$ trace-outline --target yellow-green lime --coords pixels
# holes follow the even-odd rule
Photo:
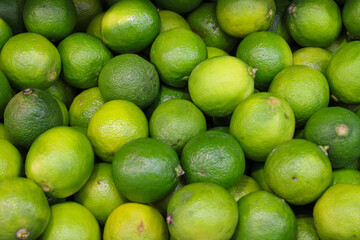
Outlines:
[[[265,166],[264,162],[251,162],[251,174],[250,176],[259,184],[262,189],[268,192],[272,193],[272,191],[268,185],[265,179],[264,164]]]
[[[342,31],[337,39],[335,39],[332,43],[328,45],[325,49],[329,51],[334,55],[340,48],[348,42],[348,38],[345,31]]]
[[[3,139],[8,141],[11,142],[11,140],[9,134],[7,133],[3,123],[0,122],[0,139]]]
[[[60,78],[58,78],[49,88],[45,89],[45,91],[51,94],[61,101],[67,106],[65,107],[69,107],[73,100],[76,95],[76,89],[72,86],[64,81]]]
[[[0,182],[8,178],[17,177],[19,177],[23,172],[23,162],[22,157],[20,153],[16,147],[13,144],[6,140],[0,138],[0,149],[2,149],[0,152]]]
[[[110,7],[104,15],[101,26],[101,32],[104,42],[113,50],[119,53],[131,53],[140,51],[150,45],[158,34],[160,30],[160,19],[159,14],[155,6],[148,0],[121,0]]]
[[[177,13],[173,11],[167,10],[161,10],[159,11],[160,21],[161,19],[160,33],[170,30],[174,28],[180,27],[185,28],[191,30],[189,23],[186,21],[184,17]]]
[[[257,89],[266,91],[271,82],[277,73],[278,73],[286,67],[293,65],[293,56],[290,48],[286,41],[280,36],[274,33],[266,31],[261,32],[256,32],[249,35],[242,40],[237,49],[236,56],[237,57],[245,62],[250,66],[257,69],[255,77],[255,88]]]
[[[23,8],[25,1],[26,0],[18,0],[8,1],[4,0],[6,1],[0,1],[0,17],[9,24],[14,34],[18,34],[26,31],[23,21]]]
[[[57,102],[58,103],[62,113],[63,122],[62,120],[62,126],[68,126],[69,124],[69,113],[67,108],[63,102],[58,99],[59,98],[54,97]]]
[[[288,5],[290,5],[291,1],[289,0],[275,0],[276,10],[274,19],[272,23],[268,29],[268,31],[275,33],[282,37],[289,45],[293,43],[294,41],[290,35],[289,31],[286,24],[285,17]]]
[[[35,240],[43,233],[49,221],[50,215],[50,208],[44,193],[39,186],[32,181],[26,178],[14,177],[12,178],[8,178],[0,181],[0,206],[1,204],[0,213],[0,239],[5,240],[16,240],[20,239]]]
[[[319,238],[316,231],[314,223],[314,220],[312,216],[301,215],[296,217],[297,232],[296,239],[299,240],[319,240]]]
[[[334,170],[332,174],[332,178],[330,186],[337,184],[344,183],[355,184],[360,185],[360,171],[356,169],[348,168],[341,168],[343,169],[338,169]]]
[[[294,114],[289,104],[283,99],[271,93],[265,92],[253,94],[241,102],[236,108],[231,118],[230,127],[230,132],[239,142],[245,153],[246,159],[257,161],[265,161],[268,155],[275,147],[284,142],[292,139],[295,128],[295,119]]]
[[[50,129],[39,136],[30,148],[25,160],[25,173],[28,178],[36,182],[48,196],[59,198],[64,198],[69,196],[80,190],[90,177],[94,166],[94,154],[89,140],[81,133],[67,126],[61,126]]]
[[[121,205],[113,211],[106,222],[103,235],[104,240],[120,239],[135,240],[141,239],[152,240],[168,240],[168,232],[165,221],[159,212],[155,209],[147,205],[136,203],[126,203]]]
[[[0,17],[0,50],[1,50],[3,46],[13,35],[12,31],[9,25]]]
[[[93,172],[90,178],[87,182],[74,196],[75,201],[81,204],[90,210],[100,224],[104,225],[108,217],[112,211],[120,205],[128,201],[124,197],[119,194],[115,186],[112,175],[112,168],[111,164],[107,163],[99,163],[95,164]]]
[[[342,17],[344,25],[350,36],[355,39],[360,39],[360,2],[357,0],[347,0],[344,5],[342,12]]]
[[[94,87],[96,87],[98,83],[98,78],[103,68],[112,57],[112,55],[108,48],[102,43],[100,39],[85,33],[74,33],[67,37],[58,45],[58,49],[62,62],[62,72],[63,80],[75,87],[84,89]]]
[[[200,133],[206,131],[206,119],[202,112],[190,101],[183,99],[171,99],[160,104],[153,113],[149,121],[150,136],[153,138],[158,139],[163,141],[175,149],[178,154],[181,155],[182,149],[188,141]]]
[[[277,146],[269,155],[266,160],[264,170],[266,182],[276,195],[284,199],[289,203],[296,205],[304,205],[312,202],[318,198],[330,185],[332,174],[332,170],[330,161],[322,149],[311,142],[303,139],[293,139]]]
[[[70,202],[59,203],[51,206],[51,216],[48,224],[45,231],[38,240],[52,240],[79,239],[96,240],[100,240],[101,238],[100,228],[98,223],[95,218],[89,210],[83,206],[75,202],[68,201]]]
[[[72,0],[26,0],[24,5],[23,14],[24,22],[26,29],[30,32],[36,33],[41,35],[47,38],[53,42],[59,41],[71,33],[75,26],[76,22],[76,13],[74,4]]]
[[[96,37],[102,40],[103,38],[101,32],[101,26],[102,20],[105,14],[105,12],[103,12],[98,14],[94,17],[92,19],[89,23],[86,30],[86,33]]]
[[[223,50],[218,48],[212,47],[207,47],[207,55],[208,57],[206,58],[210,58],[220,56],[229,56],[229,54]]]
[[[323,74],[311,67],[302,65],[298,65],[294,66],[289,66],[276,75],[269,87],[269,92],[270,92],[286,100],[289,104],[294,113],[297,126],[303,126],[312,114],[320,109],[328,106],[330,98],[330,92],[327,80]]]
[[[222,29],[230,35],[239,38],[243,38],[250,34],[254,32],[260,31],[264,31],[268,29],[274,20],[276,8],[274,0],[218,0],[217,2],[216,13],[217,19]]]
[[[181,14],[190,12],[191,11],[198,7],[203,1],[204,0],[155,0],[155,3],[159,5],[161,8],[173,11]]]
[[[91,142],[96,155],[102,160],[107,162],[111,162],[115,153],[117,152],[122,145],[131,140],[148,136],[148,122],[144,114],[139,107],[138,107],[133,103],[123,100],[113,100],[102,105],[94,114],[89,123],[87,134]]]
[[[243,175],[232,187],[228,189],[229,192],[234,198],[237,202],[243,197],[253,192],[262,190],[262,188],[260,186],[253,178],[246,175]]]
[[[76,21],[75,30],[78,32],[82,31],[82,32],[86,30],[88,25],[93,18],[97,15],[103,11],[102,1],[100,0],[73,0],[76,12]]]
[[[103,98],[98,87],[94,87],[85,90],[76,96],[70,106],[69,110],[70,126],[81,126],[87,129],[90,120],[94,114],[104,103]]]
[[[254,92],[254,69],[241,60],[232,56],[220,56],[222,57],[211,58],[204,61],[197,66],[192,72],[189,79],[188,89],[192,100],[204,113],[210,116],[223,117],[231,114],[239,103]]]
[[[188,29],[182,28],[175,28],[160,34],[155,40],[151,47],[150,54],[150,60],[155,66],[159,74],[161,80],[166,84],[175,87],[184,87],[186,84],[192,70],[200,63],[207,58],[207,50],[204,41],[197,35]]]
[[[359,203],[360,199],[360,185],[345,184],[337,184],[329,188],[316,203],[313,212],[315,225],[318,235],[321,240],[346,239],[359,239],[360,233],[360,226],[357,224],[360,220],[360,207]]]
[[[296,50],[293,54],[293,64],[296,65],[304,65],[309,66],[319,71],[325,75],[326,73],[327,67],[329,64],[332,58],[332,53],[322,48],[312,47],[306,47]]]
[[[202,182],[203,183],[194,183],[186,185],[174,194],[169,202],[166,220],[167,222],[170,233],[173,238],[179,240],[203,240],[230,239],[234,232],[238,219],[238,212],[236,202],[232,196],[223,188],[215,184]]]
[[[6,106],[13,96],[11,87],[6,77],[3,73],[4,72],[0,71],[0,119],[2,119]]]
[[[34,88],[45,89],[49,87],[59,76],[61,68],[61,61],[59,53],[54,45],[44,37],[35,33],[21,33],[10,38],[1,50],[1,69],[7,77],[11,85],[20,90],[22,90],[30,87]]]

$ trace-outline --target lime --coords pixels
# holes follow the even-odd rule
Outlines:
[[[99,75],[106,63],[112,58],[112,54],[102,42],[100,39],[85,33],[74,33],[64,39],[58,46],[58,48],[62,62],[63,68],[62,75],[63,73],[63,79],[70,84],[75,87],[84,89],[97,86]]]
[[[50,129],[39,136],[30,148],[25,160],[25,173],[28,178],[36,182],[48,196],[59,198],[64,198],[69,196],[80,190],[83,185],[87,182],[92,172],[94,165],[94,154],[89,140],[81,133],[69,127],[63,126]]]
[[[9,134],[7,133],[3,123],[0,122],[0,139],[3,139],[8,141],[11,142],[11,140]]]
[[[0,17],[0,50],[1,50],[3,46],[13,35],[12,31],[9,25]]]
[[[76,13],[74,4],[72,0],[26,0],[24,5],[23,14],[24,22],[26,29],[30,32],[36,33],[41,35],[47,38],[53,42],[58,41],[62,39],[71,33],[75,26],[76,22]]]
[[[101,0],[73,0],[76,12],[76,21],[75,30],[78,31],[85,31],[88,25],[93,18],[97,15],[103,11],[102,2]]]
[[[86,33],[96,37],[102,40],[103,38],[101,32],[101,26],[102,20],[105,14],[105,12],[103,12],[98,14],[94,17],[92,19],[89,23],[86,30]]]
[[[317,233],[315,228],[314,221],[313,217],[309,216],[301,215],[303,216],[298,216],[296,217],[297,231],[296,239],[299,240],[319,240]]]
[[[6,106],[11,99],[12,97],[12,90],[10,85],[6,77],[3,73],[4,72],[0,71],[0,119],[2,119]]]
[[[262,189],[268,192],[272,193],[272,191],[268,185],[265,179],[265,174],[264,167],[265,163],[263,162],[251,162],[251,177],[259,184]]]
[[[320,109],[328,106],[330,97],[330,92],[327,80],[322,73],[308,66],[296,65],[298,66],[289,66],[276,75],[269,88],[269,92],[285,99],[289,104],[294,113],[297,126],[303,126],[312,114]]]
[[[322,146],[326,149],[333,168],[338,168],[345,167],[360,158],[360,118],[354,113],[344,108],[338,107],[329,107],[321,109],[312,115],[305,126],[305,138],[317,144]]]
[[[160,33],[170,30],[174,28],[180,27],[185,28],[191,30],[189,23],[183,17],[177,13],[169,10],[160,10],[159,13],[160,18],[161,22]]]
[[[270,93],[263,92],[253,94],[241,102],[236,108],[231,118],[230,127],[230,132],[239,142],[245,153],[245,155],[248,159],[256,161],[265,161],[269,153],[278,145],[288,140],[292,139],[295,128],[295,120],[293,112],[286,101]]]
[[[43,234],[39,240],[63,240],[78,239],[97,240],[101,240],[100,233],[100,229],[98,224],[95,218],[88,209],[81,205],[77,203],[73,202],[65,202],[63,203],[59,203],[51,206],[51,215],[48,226]]]
[[[323,240],[338,239],[359,239],[360,233],[360,226],[357,224],[353,224],[360,221],[360,207],[359,203],[360,199],[360,185],[345,184],[337,184],[329,188],[316,203],[313,212],[315,225],[319,238]]]
[[[76,94],[76,89],[69,84],[65,82],[60,78],[58,78],[49,88],[45,89],[45,91],[51,94],[55,97],[61,101],[68,107],[69,107],[73,100]]]
[[[232,36],[239,38],[243,38],[250,34],[254,32],[260,31],[264,31],[268,29],[274,20],[276,7],[274,1],[275,0],[218,0],[217,3],[216,13],[218,22],[223,30]]]
[[[277,73],[278,73],[286,67],[293,65],[293,56],[290,48],[286,41],[281,37],[275,33],[269,32],[263,31],[265,32],[256,32],[249,35],[243,39],[239,45],[235,56],[242,60],[251,66],[258,69],[255,76],[255,88],[262,90],[266,90]]]
[[[13,0],[11,1],[4,0],[0,1],[0,17],[9,24],[14,34],[18,34],[22,32],[26,31],[23,21],[23,8],[25,1],[26,0]]]
[[[329,51],[334,55],[340,48],[348,42],[348,38],[345,31],[342,31],[337,39],[336,39],[329,45],[328,45],[325,49]]]
[[[168,214],[166,218],[171,236],[175,239],[180,240],[201,240],[230,239],[234,232],[238,219],[238,212],[236,202],[232,196],[223,188],[213,183],[206,183],[193,183],[185,186],[173,195],[168,206]]]
[[[173,147],[180,156],[185,144],[191,139],[200,133],[206,131],[206,120],[202,112],[190,101],[183,99],[171,99],[161,104],[156,108],[151,117],[149,122],[150,136],[153,138],[161,140]]]
[[[234,198],[237,202],[243,197],[253,192],[262,190],[262,188],[260,186],[253,178],[246,175],[243,175],[239,180],[239,181],[235,183],[232,187],[228,189],[229,192]]]
[[[160,30],[160,18],[156,8],[149,0],[120,0],[108,9],[103,18],[101,26],[101,32],[105,43],[113,50],[120,53],[128,53],[137,52],[142,50],[152,43],[152,42],[158,34]]]
[[[1,204],[0,213],[0,239],[7,240],[13,240],[22,239],[35,240],[43,233],[49,221],[50,215],[50,208],[42,189],[29,179],[16,177],[0,180],[0,206]]]
[[[355,39],[360,39],[360,2],[357,0],[347,0],[344,5],[342,12],[342,16],[344,25],[350,36]]]
[[[34,88],[45,89],[49,87],[59,76],[61,68],[61,60],[58,52],[54,45],[42,36],[34,33],[23,33],[14,36],[9,39],[2,49],[1,54],[1,68],[2,70],[8,78],[9,82],[18,89],[22,90],[30,87]]]
[[[64,103],[57,98],[55,96],[55,99],[59,105],[60,109],[61,109],[63,121],[62,122],[62,126],[68,126],[69,124],[69,113],[67,108]]]
[[[294,65],[304,65],[309,66],[319,71],[324,74],[326,74],[327,67],[329,64],[332,58],[332,53],[324,49],[315,47],[306,47],[298,50],[294,52],[293,57],[293,61]]]
[[[253,93],[254,89],[254,74],[253,69],[244,62],[243,61],[232,56],[222,56],[208,59],[199,64],[192,72],[189,79],[189,83],[188,87],[191,98],[196,105],[204,112],[208,115],[218,117],[226,116],[231,114],[239,103]]]
[[[332,178],[330,186],[332,186],[336,184],[344,183],[355,184],[360,185],[360,171],[356,169],[346,168],[341,168],[343,169],[338,169],[333,171],[332,176]]]
[[[182,14],[182,13],[186,13],[191,11],[199,6],[203,0],[155,0],[155,4],[156,3],[162,8],[166,9]]]
[[[210,58],[218,56],[229,56],[229,54],[223,50],[218,48],[212,47],[207,47],[207,54],[208,58]]]
[[[139,239],[154,240],[168,240],[168,231],[164,220],[159,212],[153,208],[149,206],[137,203],[125,203],[114,210],[109,217],[105,225],[103,237],[104,240],[120,239],[135,240]]]
[[[105,101],[116,100],[126,100],[134,103],[141,108],[145,108],[153,102],[158,93],[160,83],[158,74],[154,66],[148,61],[136,54],[122,54],[111,59],[105,66],[101,72],[99,78],[99,88]]]
[[[294,0],[288,8],[286,15],[286,20],[288,28],[292,37],[300,46],[307,47],[326,47],[336,39],[340,33],[342,26],[341,12],[339,7],[335,1],[323,0]]]
[[[290,34],[286,24],[285,17],[288,6],[292,2],[289,0],[275,0],[276,10],[274,19],[272,23],[268,29],[268,31],[275,33],[282,37],[288,44],[292,44],[293,40]]]
[[[23,169],[23,161],[20,153],[16,147],[8,141],[0,138],[0,147],[2,150],[0,153],[0,182],[5,179],[15,177],[22,175]]]

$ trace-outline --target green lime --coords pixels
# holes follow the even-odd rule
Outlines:
[[[276,7],[274,1],[275,0],[217,0],[217,6],[216,11],[217,19],[222,29],[230,35],[239,38],[243,38],[250,34],[254,32],[260,31],[264,31],[268,29],[274,20]]]
[[[297,65],[295,66],[289,66],[276,75],[269,88],[269,92],[270,92],[286,100],[289,104],[294,113],[297,126],[303,126],[312,114],[320,109],[328,106],[330,98],[330,92],[327,80],[322,73],[309,66]]]
[[[0,149],[2,149],[2,151],[0,151],[0,182],[7,178],[18,177],[23,174],[23,161],[20,153],[16,147],[8,141],[0,138]]]
[[[0,122],[0,139],[3,139],[8,141],[11,142],[11,139],[5,128],[3,123]]]
[[[315,47],[307,47],[299,49],[293,53],[293,64],[296,65],[304,65],[309,66],[319,71],[324,74],[326,74],[327,67],[329,64],[332,58],[332,53],[324,49]]]
[[[18,89],[22,90],[30,87],[34,88],[45,89],[49,87],[59,76],[61,68],[61,61],[59,53],[54,45],[44,37],[35,33],[24,33],[13,36],[9,39],[2,49],[1,54],[1,69],[5,74],[12,85]]]
[[[145,108],[153,102],[158,93],[160,83],[158,74],[153,64],[136,54],[122,54],[111,59],[105,66],[101,72],[99,78],[99,88],[105,101],[117,100],[126,100],[134,103],[141,108]]]
[[[151,117],[149,122],[150,136],[153,138],[161,140],[173,147],[180,156],[183,148],[188,141],[200,133],[206,131],[206,120],[202,112],[190,101],[183,99],[172,99],[162,103],[156,108]]]
[[[342,17],[344,25],[350,36],[355,39],[360,39],[360,2],[357,0],[347,0],[344,5],[342,12]]]
[[[207,47],[207,54],[208,58],[210,58],[218,56],[229,56],[229,54],[223,50],[218,48],[212,47]]]
[[[272,193],[272,191],[268,185],[265,179],[265,174],[264,167],[265,163],[263,162],[251,162],[251,174],[250,176],[259,184],[262,189],[268,192]]]
[[[344,108],[338,107],[329,107],[321,109],[313,114],[308,121],[305,127],[305,138],[317,144],[322,146],[326,149],[333,168],[339,168],[344,167],[359,159],[360,155],[360,118],[354,113]]]
[[[156,2],[161,8],[170,10],[181,14],[190,12],[191,11],[199,6],[203,1],[204,0],[155,0],[155,4]]]
[[[215,184],[201,182],[203,183],[193,183],[185,186],[175,193],[170,200],[168,207],[168,214],[166,218],[170,233],[173,238],[179,240],[192,240],[205,239],[209,240],[222,239],[230,239],[234,232],[238,219],[238,212],[236,202],[232,196],[223,188]]]
[[[260,186],[253,178],[246,175],[243,175],[232,187],[228,189],[229,192],[234,198],[237,202],[243,197],[253,192],[262,190],[262,188]]]
[[[360,199],[360,185],[345,184],[337,184],[329,188],[316,203],[313,212],[315,225],[319,238],[323,240],[340,239],[359,239],[360,235],[360,226],[354,223],[360,222],[360,207],[359,203]]]
[[[295,128],[295,118],[289,104],[284,100],[271,93],[262,92],[253,94],[241,102],[236,108],[231,118],[230,127],[230,132],[239,142],[245,153],[245,155],[249,160],[260,161],[265,161],[268,155],[275,147],[284,142],[292,139]]]
[[[3,46],[13,35],[12,31],[9,25],[0,17],[0,50],[1,50]]]
[[[7,240],[16,240],[20,239],[35,240],[43,233],[49,221],[50,215],[50,208],[44,193],[39,186],[29,179],[16,177],[0,180],[0,206],[1,204],[0,213],[0,239]]]
[[[105,225],[103,237],[104,240],[120,239],[135,240],[139,239],[154,240],[168,240],[168,231],[164,220],[159,212],[153,208],[149,206],[137,203],[125,203],[114,210],[109,217]]]
[[[218,127],[214,127],[210,129],[208,130],[210,131],[220,131],[225,133],[229,133],[229,127],[227,126],[216,126]]]
[[[63,102],[58,99],[59,98],[54,97],[57,102],[58,103],[62,113],[63,122],[62,120],[62,126],[68,126],[69,124],[69,113],[67,108]]]
[[[65,82],[60,78],[58,78],[49,88],[45,89],[45,91],[51,94],[55,97],[61,101],[68,107],[69,107],[73,100],[76,95],[76,89],[69,84]]]
[[[63,80],[75,87],[85,89],[97,86],[100,73],[107,62],[112,58],[112,54],[102,42],[100,39],[85,33],[74,33],[67,37],[58,45],[58,49],[62,62],[62,68]]]
[[[234,137],[227,133],[216,131],[207,131],[199,134],[190,140],[183,149],[181,157],[181,164],[185,172],[185,178],[188,183],[203,182],[207,182],[214,183],[227,189],[233,186],[243,176],[245,168],[245,157],[241,147]]]
[[[71,104],[69,109],[70,125],[73,126],[81,126],[87,128],[91,118],[94,114],[104,103],[103,98],[98,87],[93,87],[95,88],[90,88],[85,90],[76,96]]]
[[[75,29],[77,32],[81,31],[85,31],[88,25],[93,18],[97,15],[103,11],[102,2],[101,0],[73,0],[76,12],[76,22]]]
[[[120,53],[130,53],[137,52],[142,50],[152,43],[152,42],[158,34],[160,30],[160,19],[159,14],[155,6],[148,0],[121,0],[110,7],[104,15],[101,26],[101,32],[104,42],[113,50]]]
[[[36,33],[41,35],[47,38],[53,42],[58,41],[62,39],[71,33],[75,26],[76,22],[76,13],[74,4],[72,0],[26,0],[24,5],[23,14],[24,22],[26,29],[30,32]]]
[[[190,95],[193,102],[207,115],[217,117],[223,117],[231,114],[239,103],[254,92],[254,70],[244,62],[241,60],[232,56],[222,56],[208,59],[199,64],[191,73],[188,86]]]
[[[344,45],[348,42],[348,37],[347,39],[346,32],[344,31],[342,31],[337,39],[336,39],[329,45],[325,48],[326,50],[330,51],[333,55]]]
[[[239,45],[235,56],[242,60],[252,67],[257,69],[255,77],[255,88],[262,90],[267,90],[271,82],[277,73],[278,73],[286,67],[293,65],[293,56],[290,48],[286,41],[283,38],[276,34],[271,32],[264,31],[262,32],[256,32],[249,35],[243,39]]]
[[[330,186],[332,186],[336,184],[344,183],[355,184],[360,185],[360,171],[356,169],[346,168],[341,168],[343,169],[338,169],[333,171],[332,176],[332,178]]]
[[[280,36],[289,44],[292,44],[294,41],[291,36],[288,29],[286,24],[285,17],[287,9],[291,2],[290,0],[275,0],[276,10],[274,19],[268,30],[269,31],[279,35]]]
[[[48,196],[59,198],[64,198],[69,196],[80,190],[83,185],[87,182],[92,172],[94,165],[94,154],[89,140],[81,133],[69,127],[63,126],[50,129],[39,136],[30,148],[25,160],[25,173],[28,178],[36,182]]]
[[[316,231],[313,217],[309,216],[297,216],[296,219],[297,228],[297,232],[296,239],[299,240],[319,240],[319,238]]]
[[[73,202],[65,202],[63,203],[59,203],[51,206],[51,216],[47,227],[45,231],[39,239],[40,240],[53,240],[78,239],[97,240],[101,240],[100,232],[100,228],[95,218],[88,209],[81,205],[77,203]]]
[[[185,20],[186,19],[177,13],[169,10],[160,10],[159,13],[160,18],[161,22],[160,33],[170,30],[174,28],[180,27],[185,28],[189,30],[191,30],[189,23]]]
[[[312,202],[318,198],[329,186],[331,181],[332,173],[331,163],[323,150],[311,142],[303,139],[293,139],[277,146],[269,155],[266,160],[264,170],[266,182],[275,194],[290,203],[296,205],[304,205]]]
[[[94,17],[92,19],[89,23],[86,30],[86,33],[96,37],[102,40],[103,38],[101,32],[101,26],[102,20],[106,12],[103,12],[98,14]]]
[[[12,94],[12,90],[10,85],[6,77],[3,73],[4,72],[0,71],[0,119],[2,119],[6,106],[11,99],[13,95]]]
[[[3,0],[1,1],[0,2],[0,17],[9,24],[14,34],[18,34],[26,31],[23,21],[23,8],[25,1],[26,0],[13,0],[11,1]]]
[[[290,33],[293,39],[302,47],[326,47],[336,39],[340,33],[342,26],[341,12],[339,7],[335,1],[323,0],[294,0],[288,8],[286,15],[286,22]]]
[[[63,122],[63,117],[61,109],[55,98],[51,94],[41,90],[28,88],[16,94],[9,102],[6,107],[4,114],[4,125],[6,130],[10,137],[12,142],[17,146],[25,148],[29,148],[30,146],[39,135],[49,129],[56,126],[61,126]]]

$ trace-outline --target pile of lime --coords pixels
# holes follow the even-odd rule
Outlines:
[[[360,240],[360,0],[0,0],[0,240],[215,240]]]

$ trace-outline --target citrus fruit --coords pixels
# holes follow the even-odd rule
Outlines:
[[[18,34],[25,31],[26,30],[24,26],[23,19],[23,8],[25,1],[26,0],[15,0],[11,1],[3,0],[1,1],[0,2],[0,17],[9,24],[14,34]]]
[[[101,26],[101,32],[104,42],[113,50],[120,53],[129,53],[141,51],[146,47],[151,44],[160,31],[160,18],[156,8],[149,0],[120,0],[120,1],[111,6],[104,15]]]
[[[329,45],[328,45],[325,49],[329,51],[334,55],[340,48],[348,42],[348,38],[345,31],[342,31],[337,39],[336,39]]]
[[[192,72],[189,79],[188,89],[192,100],[200,109],[208,115],[218,117],[226,116],[231,114],[239,103],[253,93],[254,89],[254,74],[253,69],[244,62],[243,61],[232,56],[222,56],[208,59],[199,64]]]
[[[264,169],[266,182],[275,194],[292,204],[299,205],[305,205],[315,200],[327,189],[330,184],[332,175],[332,170],[330,161],[321,148],[320,148],[313,143],[303,139],[293,139],[277,146],[269,155],[266,160]]]
[[[180,27],[185,28],[191,30],[189,23],[183,17],[177,13],[169,10],[161,10],[159,11],[160,21],[161,19],[160,33],[170,30],[174,28]]]
[[[313,114],[308,121],[305,127],[305,138],[313,142],[326,148],[333,168],[340,168],[348,165],[357,160],[360,156],[360,118],[354,113],[344,108],[338,107],[330,107],[321,109]]]
[[[227,133],[216,131],[208,131],[199,134],[190,140],[183,149],[181,157],[181,164],[185,172],[185,178],[188,183],[203,182],[208,182],[217,184],[227,189],[231,187],[241,178],[244,173],[245,167],[245,157],[241,147],[234,137]]]
[[[313,113],[320,109],[328,106],[330,97],[330,92],[327,80],[323,74],[309,66],[298,65],[296,66],[289,66],[276,75],[269,87],[269,92],[270,92],[286,100],[289,104],[294,113],[297,125],[302,127]]]
[[[160,83],[158,74],[154,66],[148,61],[136,54],[122,54],[111,59],[105,66],[101,72],[99,78],[99,88],[105,101],[116,100],[126,100],[134,103],[141,108],[145,108],[153,102],[158,93]]]
[[[239,142],[244,151],[246,157],[251,160],[258,161],[265,161],[269,153],[278,145],[288,140],[292,139],[295,128],[295,120],[293,112],[288,103],[284,100],[271,93],[264,92],[253,94],[241,102],[236,108],[231,118],[230,127],[230,132]]]
[[[102,105],[93,115],[89,122],[87,134],[92,144],[96,155],[102,160],[107,162],[111,162],[114,155],[122,145],[131,140],[148,136],[148,122],[143,112],[133,103],[123,100],[113,100]]]
[[[325,47],[335,40],[340,33],[342,26],[341,12],[339,7],[334,1],[324,0],[294,0],[289,6],[286,15],[286,21],[288,29],[293,39],[302,47]]]
[[[201,182],[203,183],[193,183],[185,186],[175,193],[170,200],[168,207],[168,214],[166,218],[170,233],[173,238],[179,240],[200,240],[230,239],[234,232],[238,219],[238,212],[236,202],[232,196],[223,188],[215,184]]]
[[[234,198],[237,202],[243,197],[253,192],[262,190],[262,188],[260,186],[253,178],[246,175],[243,175],[232,187],[228,189],[229,192]]]
[[[181,14],[183,13],[187,13],[198,7],[202,2],[204,0],[155,0],[155,4],[156,2],[161,8],[170,10]]]
[[[277,73],[278,73],[286,67],[293,64],[293,58],[291,50],[287,42],[283,38],[276,34],[271,32],[264,31],[262,32],[256,32],[249,35],[242,40],[237,49],[236,56],[237,57],[245,62],[252,67],[258,69],[255,76],[255,88],[262,90],[266,90],[273,79]]]
[[[69,124],[69,113],[67,108],[63,102],[58,99],[59,98],[54,97],[58,104],[60,108],[62,113],[62,117],[63,121],[62,122],[62,126],[68,126]]]
[[[75,26],[76,22],[76,13],[74,4],[72,0],[26,0],[24,5],[23,14],[24,22],[26,29],[30,32],[36,33],[41,35],[45,37],[54,42],[62,39],[71,33]]]
[[[22,90],[30,87],[34,88],[45,89],[49,87],[59,76],[61,68],[61,61],[60,56],[55,46],[45,38],[43,36],[33,33],[21,33],[10,38],[1,50],[1,68],[7,77],[10,83],[19,90]]]
[[[2,119],[6,106],[11,99],[12,97],[12,90],[10,85],[5,75],[0,70],[0,119]]]
[[[348,43],[343,46],[336,52],[328,66],[327,73],[327,77],[332,94],[340,101],[346,103],[360,103],[360,84],[358,80],[360,76],[360,74],[358,70],[360,66],[360,41],[354,41]]]
[[[81,205],[77,203],[73,202],[66,202],[62,203],[59,203],[51,206],[51,216],[47,227],[45,231],[39,239],[40,240],[63,240],[78,239],[99,240],[101,239],[100,234],[100,229],[98,224],[95,218],[88,209]]]
[[[360,2],[357,0],[347,0],[344,5],[342,12],[342,17],[344,25],[350,36],[355,39],[360,39]]]
[[[218,48],[212,47],[207,47],[207,54],[208,58],[210,58],[218,56],[229,56],[229,54],[223,50]]]
[[[222,29],[228,34],[237,38],[243,38],[250,34],[254,32],[260,31],[264,31],[268,29],[274,20],[276,7],[274,1],[275,0],[218,0],[217,2],[216,15],[219,23]]]
[[[332,186],[336,184],[344,183],[355,184],[360,185],[360,171],[356,170],[357,169],[345,168],[341,168],[343,169],[338,169],[334,170],[332,174],[332,178],[330,186]]]
[[[35,240],[43,233],[48,223],[50,216],[50,208],[42,189],[29,179],[17,177],[12,178],[8,178],[0,181],[0,206],[1,204],[0,213],[0,239],[5,240],[13,240],[22,239]]]
[[[128,201],[124,197],[119,194],[115,186],[112,175],[112,168],[111,164],[107,163],[99,163],[95,164],[93,172],[91,176],[87,182],[74,196],[75,201],[81,204],[91,211],[92,213],[101,225],[104,225],[108,217],[112,211],[120,205]]]
[[[151,47],[150,54],[150,60],[155,66],[159,74],[161,80],[166,84],[175,87],[184,87],[186,84],[192,70],[201,62],[207,58],[207,52],[205,43],[200,37],[188,29],[182,28],[176,28],[162,33],[156,38]]]
[[[28,88],[18,93],[10,100],[5,109],[4,116],[4,126],[12,141],[16,146],[28,148],[39,135],[45,131],[53,127],[62,125],[63,121],[63,118],[61,109],[55,98],[48,93],[42,90]]]
[[[58,48],[62,62],[62,68],[63,79],[70,84],[75,87],[84,89],[97,86],[99,75],[106,63],[112,58],[112,54],[102,42],[100,39],[85,33],[74,33],[64,39],[58,46]]]
[[[326,73],[327,67],[329,64],[332,58],[332,53],[324,49],[315,47],[306,47],[296,50],[293,54],[293,64],[296,65],[304,65],[309,66],[319,71],[325,75]]]
[[[216,3],[204,3],[198,7],[187,16],[187,20],[189,23],[192,30],[202,38],[207,46],[219,48],[227,52],[232,50],[237,42],[237,39],[229,35],[223,31],[218,22],[216,15]]]
[[[105,14],[105,12],[103,12],[98,14],[94,17],[92,19],[89,23],[86,30],[86,33],[91,35],[97,37],[102,40],[103,38],[101,32],[101,25],[103,17]]]
[[[265,163],[263,162],[251,162],[251,174],[250,176],[259,184],[262,189],[268,192],[272,193],[272,191],[268,185],[265,179],[265,174],[264,167]]]
[[[206,131],[206,120],[202,112],[190,101],[183,99],[172,99],[160,104],[153,113],[149,121],[150,137],[157,139],[162,140],[176,150],[176,152],[180,155],[185,144],[191,139],[200,133]]]
[[[81,133],[69,127],[63,126],[51,128],[39,136],[30,148],[25,160],[25,173],[28,178],[36,182],[48,196],[59,198],[64,198],[69,196],[80,190],[83,185],[87,182],[92,172],[94,165],[94,154],[89,140]]]
[[[13,34],[11,29],[9,25],[0,17],[0,50],[1,50],[4,44],[11,38]]]
[[[286,25],[285,16],[287,9],[288,5],[290,5],[291,1],[289,0],[275,0],[276,10],[274,19],[268,30],[269,31],[279,35],[280,36],[289,44],[292,44],[294,40],[292,38]]]
[[[309,216],[301,215],[303,216],[297,216],[296,218],[297,232],[296,239],[299,240],[319,240],[317,233],[315,228],[314,221],[313,217]]]
[[[6,131],[6,130],[3,123],[0,122],[0,139],[3,139],[8,141],[11,142],[11,141],[10,137]]]
[[[357,224],[353,224],[360,221],[360,207],[359,203],[360,199],[360,185],[345,184],[337,184],[329,188],[316,203],[313,212],[315,225],[319,238],[323,240],[338,239],[358,239],[360,235],[360,226]]]
[[[90,21],[97,15],[103,11],[102,2],[101,0],[73,0],[76,12],[76,21],[75,30],[78,31],[85,31]]]
[[[5,179],[13,177],[17,177],[21,175],[23,171],[23,161],[20,153],[16,147],[8,141],[0,138],[0,147],[2,150],[0,153],[0,182]]]
[[[133,240],[137,239],[158,240],[164,240],[168,239],[168,231],[166,227],[166,223],[159,212],[153,208],[149,206],[137,203],[125,203],[114,210],[109,217],[105,225],[103,237],[104,240],[119,239],[126,239]]]
[[[294,239],[296,235],[296,225],[294,213],[286,202],[274,195],[265,191],[257,191],[247,195],[240,199],[238,203],[239,215],[239,219],[234,237],[232,238],[237,240],[244,239],[260,240],[265,239]]]
[[[104,103],[102,96],[98,87],[93,87],[95,88],[90,88],[85,90],[76,96],[70,106],[69,110],[70,126],[81,126],[87,128],[91,118],[94,114]]]
[[[49,88],[45,89],[45,91],[51,94],[58,99],[64,103],[66,107],[69,107],[73,100],[76,94],[76,89],[69,84],[65,82],[60,78],[58,78]]]

